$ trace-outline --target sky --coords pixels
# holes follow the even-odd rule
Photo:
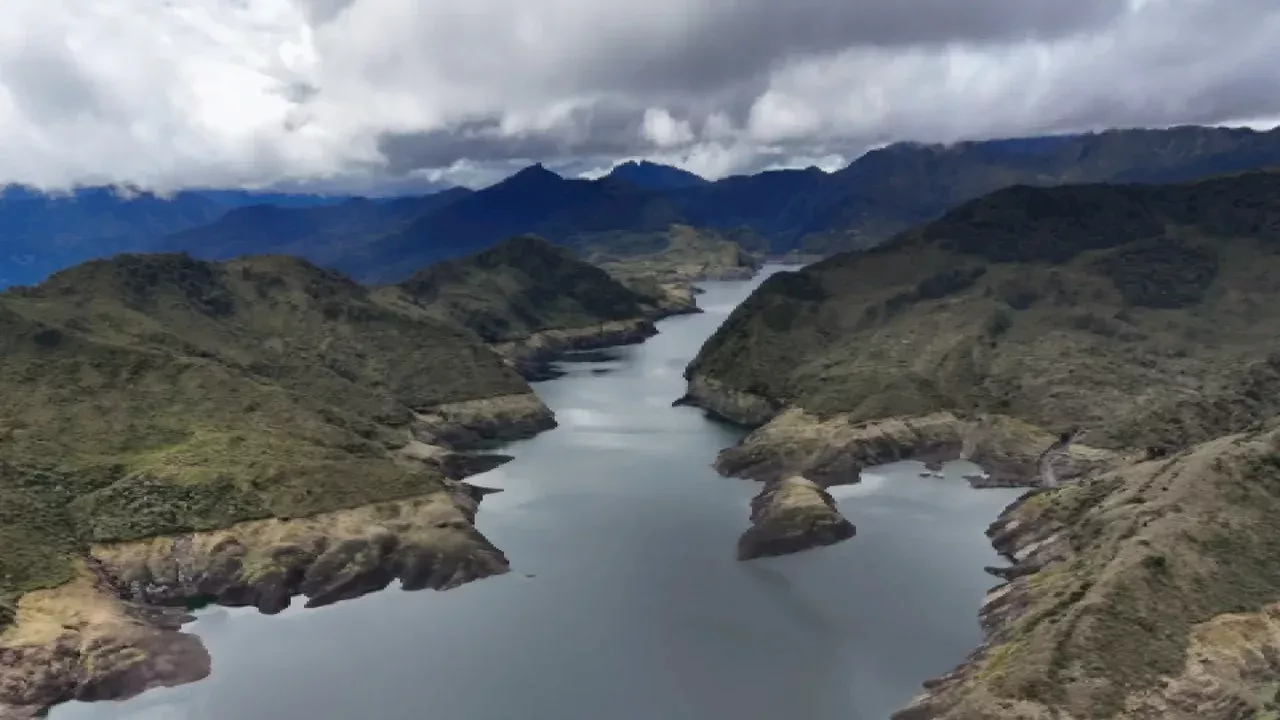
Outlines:
[[[937,142],[1181,123],[1275,125],[1280,112],[1280,2],[1271,0],[603,0],[0,0],[0,180],[51,188],[98,183],[131,183],[161,191],[194,186],[273,186],[351,191],[445,184],[483,185],[533,161],[572,174],[596,175],[623,159],[644,158],[680,166],[710,178],[777,167],[841,167],[868,148],[899,140]]]

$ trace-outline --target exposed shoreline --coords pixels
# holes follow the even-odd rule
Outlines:
[[[821,418],[797,408],[784,408],[775,401],[728,387],[712,379],[693,374],[688,381],[688,392],[676,404],[700,407],[709,415],[753,429],[741,442],[719,452],[713,467],[722,475],[759,481],[765,484],[752,502],[751,525],[739,540],[740,559],[797,552],[849,539],[855,531],[827,495],[826,488],[859,482],[862,468],[904,460],[918,460],[932,467],[954,460],[970,460],[982,466],[985,473],[966,478],[973,487],[1028,487],[1053,484],[1079,477],[1119,461],[1119,454],[1084,446],[1008,417],[995,415],[964,419],[950,413],[858,423],[843,415]],[[761,518],[787,518],[787,522],[761,522]],[[807,494],[798,491],[807,486],[814,489]]]
[[[558,359],[571,352],[587,351],[640,343],[658,333],[653,319],[646,317],[611,322],[579,328],[547,330],[535,333],[524,339],[492,344],[492,348],[528,380],[535,381],[552,379],[558,376],[551,367]]]
[[[1256,500],[1244,501],[1237,478],[1259,472],[1274,474],[1280,429],[1225,437],[1167,456],[1106,450],[1078,444],[1078,434],[1056,436],[1019,420],[994,414],[964,419],[948,413],[856,423],[843,416],[819,417],[694,376],[682,402],[754,429],[742,442],[721,452],[714,467],[723,474],[765,482],[756,502],[768,502],[778,483],[805,480],[820,488],[857,482],[861,468],[900,460],[915,459],[932,466],[957,458],[977,462],[987,473],[966,478],[973,487],[1031,487],[996,517],[986,532],[993,546],[1011,565],[985,570],[1002,581],[987,593],[977,613],[984,639],[954,671],[924,682],[924,690],[893,720],[973,720],[1120,717],[1136,720],[1230,720],[1280,709],[1273,682],[1280,669],[1280,589],[1237,587],[1236,575],[1257,576],[1256,563],[1271,563],[1270,547],[1253,519],[1280,497],[1259,486]],[[1164,644],[1156,630],[1145,631],[1139,614],[1098,638],[1097,656],[1089,637],[1057,632],[1057,623],[1109,622],[1119,596],[1136,591],[1168,605],[1160,614],[1170,626],[1187,629],[1187,646]],[[1209,560],[1203,545],[1180,538],[1182,532],[1209,533],[1223,516],[1240,517],[1241,527],[1222,537],[1252,545],[1227,559]],[[1226,590],[1190,603],[1160,586],[1169,582],[1152,576],[1178,577],[1196,574]],[[784,537],[790,551],[828,543],[819,532],[806,544]],[[1127,654],[1104,650],[1122,639],[1143,644]],[[1162,674],[1142,665],[1149,660],[1162,668]]]
[[[382,590],[398,578],[405,590],[446,589],[509,571],[506,557],[472,525],[483,490],[458,482],[448,490],[419,497],[380,503],[294,520],[250,521],[217,531],[166,536],[140,541],[93,546],[71,585],[26,594],[19,602],[16,621],[0,639],[0,718],[32,718],[49,707],[66,701],[124,700],[153,688],[177,686],[206,678],[213,662],[199,638],[180,629],[194,618],[185,609],[212,603],[230,607],[251,606],[268,615],[282,612],[297,595],[307,598],[306,607],[318,607]]]
[[[213,603],[229,606],[252,606],[270,615],[289,607],[295,595],[307,598],[307,607],[320,606],[381,590],[399,578],[405,590],[446,589],[508,571],[507,557],[477,530],[473,524],[482,497],[492,491],[460,481],[511,459],[502,455],[472,454],[469,449],[491,442],[529,437],[556,426],[553,414],[536,396],[530,394],[452,403],[418,412],[411,430],[413,437],[398,454],[398,461],[441,473],[445,489],[426,495],[368,504],[302,518],[279,518],[238,523],[222,530],[161,536],[138,541],[93,545],[78,565],[77,578],[69,585],[27,593],[20,599],[15,620],[0,637],[0,718],[24,720],[69,700],[122,700],[153,688],[186,684],[208,676],[211,661],[200,639],[179,629],[193,618],[184,608]]]
[[[925,683],[925,690],[893,720],[959,720],[968,718],[1105,716],[1146,720],[1227,720],[1244,717],[1270,717],[1280,706],[1274,680],[1280,672],[1280,604],[1275,603],[1277,584],[1259,575],[1254,567],[1273,563],[1268,516],[1278,499],[1271,488],[1252,484],[1276,472],[1272,462],[1280,434],[1275,428],[1219,438],[1165,458],[1139,461],[1087,478],[1082,484],[1030,491],[1005,509],[987,531],[993,545],[1012,565],[992,573],[1006,580],[987,593],[979,613],[984,640],[955,670]],[[1114,617],[1120,624],[1108,630],[1109,642],[1135,643],[1132,654],[1115,653],[1106,642],[1096,647],[1086,630]],[[1126,608],[1115,601],[1131,595],[1144,587],[1158,607]],[[1216,518],[1229,514],[1233,525],[1224,536]],[[1236,545],[1225,555],[1215,546],[1229,536]],[[1204,583],[1219,588],[1215,593],[1199,589]],[[1191,587],[1204,597],[1189,597]]]
[[[533,394],[462,401],[415,411],[405,446],[396,454],[399,462],[432,468],[445,478],[445,489],[428,495],[384,501],[305,517],[247,521],[220,530],[161,536],[138,541],[93,545],[78,567],[76,580],[65,586],[28,593],[20,599],[16,619],[0,636],[0,718],[19,720],[36,717],[54,705],[73,700],[124,700],[153,688],[181,685],[206,678],[212,660],[198,637],[181,630],[193,617],[186,608],[209,604],[254,607],[266,614],[279,613],[301,595],[312,608],[382,590],[399,578],[405,590],[446,589],[509,571],[508,560],[473,526],[482,496],[492,491],[462,481],[511,459],[483,451],[495,443],[531,437],[557,426],[553,413]],[[640,343],[658,332],[653,320],[701,310],[655,308],[650,316],[586,327],[540,332],[523,340],[490,346],[507,362],[532,379],[548,379],[550,365],[568,353]]]

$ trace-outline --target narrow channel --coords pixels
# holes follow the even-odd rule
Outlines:
[[[50,713],[54,720],[677,720],[808,718],[812,720],[883,720],[917,693],[922,681],[952,668],[980,640],[976,614],[983,594],[995,582],[981,568],[998,562],[982,531],[1018,491],[969,489],[957,467],[940,477],[921,477],[920,465],[905,463],[866,473],[862,484],[836,490],[842,512],[858,526],[858,537],[842,544],[787,557],[741,563],[734,556],[736,538],[745,527],[754,483],[720,477],[709,466],[718,450],[737,441],[742,431],[708,420],[696,409],[670,407],[683,391],[682,370],[704,341],[763,276],[751,282],[706,282],[702,314],[664,320],[658,336],[641,345],[611,350],[609,361],[565,364],[566,376],[536,386],[562,427],[508,448],[515,461],[474,481],[506,490],[484,499],[478,526],[512,561],[512,573],[441,593],[390,590],[317,610],[292,609],[274,618],[222,607],[204,611],[190,628],[204,639],[214,658],[213,676],[199,684],[150,692],[125,703],[66,704]]]

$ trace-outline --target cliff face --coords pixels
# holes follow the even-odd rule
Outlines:
[[[444,587],[505,570],[505,559],[470,525],[479,496],[456,480],[497,463],[459,452],[480,441],[527,436],[554,425],[553,416],[510,365],[467,330],[424,314],[384,304],[351,280],[288,257],[254,257],[218,264],[173,254],[96,261],[58,274],[42,285],[0,294],[0,524],[0,654],[9,659],[0,678],[0,708],[23,707],[23,712],[75,697],[103,698],[198,676],[203,650],[171,632],[177,621],[146,609],[152,604],[205,598],[278,610],[296,592],[322,603],[375,589],[400,576],[410,586]],[[388,501],[395,512],[353,517],[353,510]],[[136,542],[150,551],[122,551]],[[295,527],[300,519],[330,517]]]

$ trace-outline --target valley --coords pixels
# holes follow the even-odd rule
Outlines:
[[[792,712],[815,718],[883,717],[908,703],[923,678],[945,671],[981,639],[974,615],[990,581],[981,567],[1001,563],[981,531],[1018,490],[971,491],[959,477],[965,467],[946,468],[944,477],[920,477],[919,465],[891,466],[869,473],[866,483],[837,492],[841,509],[858,527],[858,537],[832,547],[782,558],[736,559],[734,539],[748,527],[753,484],[718,476],[709,463],[718,449],[736,442],[742,431],[707,419],[695,408],[671,406],[684,385],[680,373],[702,342],[759,280],[703,282],[702,312],[659,320],[657,336],[557,365],[558,379],[532,385],[559,427],[498,449],[515,459],[469,481],[501,492],[485,495],[474,525],[508,560],[511,571],[440,593],[385,591],[318,608],[293,606],[270,618],[250,608],[205,607],[183,631],[196,636],[212,657],[206,680],[150,691],[122,703],[71,703],[53,708],[53,720],[143,720],[174,715],[192,720],[296,716],[419,718],[424,711],[479,720],[553,716],[570,720],[735,717],[763,720]],[[400,514],[377,521],[388,529],[407,516]]]
[[[484,491],[462,481],[511,458],[478,452],[495,442],[528,437],[556,426],[555,418],[523,378],[534,353],[542,365],[565,350],[638,340],[610,335],[611,324],[627,324],[653,334],[654,301],[540,239],[516,239],[472,259],[491,279],[524,277],[529,284],[488,286],[479,307],[450,292],[467,267],[458,263],[400,287],[370,289],[297,258],[259,255],[217,264],[179,255],[124,255],[59,272],[40,286],[0,293],[0,360],[7,401],[0,410],[0,493],[5,552],[0,557],[0,650],[8,659],[0,673],[0,708],[21,717],[63,700],[124,697],[154,686],[190,681],[208,673],[208,658],[194,641],[175,632],[183,613],[161,609],[214,602],[278,613],[299,593],[314,607],[381,589],[397,579],[409,587],[450,587],[508,570],[507,559],[472,526]],[[578,297],[558,293],[550,266],[573,281]],[[570,340],[548,345],[546,333],[562,333]]]
[[[340,617],[389,648],[380,667],[390,695],[360,701],[385,717],[413,716],[395,698],[484,708],[477,717],[510,718],[517,695],[548,717],[892,717],[896,720],[1243,720],[1273,716],[1280,661],[1269,515],[1280,494],[1280,360],[1273,330],[1280,325],[1280,131],[1177,127],[933,146],[902,142],[866,153],[841,171],[777,170],[711,181],[656,163],[623,163],[596,181],[562,176],[537,163],[483,190],[455,188],[420,197],[366,198],[191,190],[167,197],[87,188],[62,198],[10,187],[0,198],[7,257],[0,295],[0,677],[0,718],[143,718],[150,703],[172,703],[182,717],[275,717],[316,704],[357,667],[337,644],[312,646],[332,667],[296,658],[304,699],[238,673],[262,647],[211,622],[289,635],[257,614],[289,617],[324,638],[345,636]],[[460,682],[449,658],[468,658],[522,692],[489,694],[486,672]],[[428,648],[397,646],[373,608],[384,608]],[[437,618],[451,628],[503,627],[495,641],[414,626]],[[563,648],[562,665],[528,670],[528,647]],[[411,679],[401,669],[425,663],[439,676]],[[392,585],[444,595],[378,593]],[[243,687],[267,701],[237,706]]]

